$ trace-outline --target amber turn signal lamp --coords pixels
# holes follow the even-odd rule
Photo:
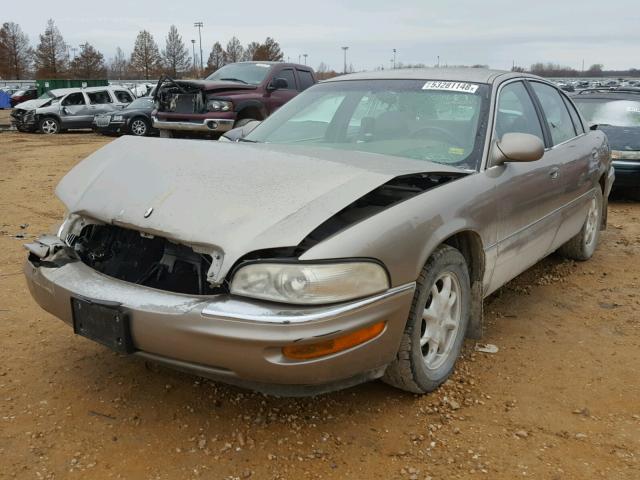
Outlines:
[[[311,359],[328,355],[345,350],[365,342],[376,337],[384,330],[385,322],[379,322],[362,329],[355,331],[343,336],[320,342],[311,344],[290,345],[282,348],[282,352],[284,356],[292,359],[301,360]]]

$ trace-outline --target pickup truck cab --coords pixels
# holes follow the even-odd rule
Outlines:
[[[217,136],[233,128],[240,127],[253,120],[263,120],[272,113],[299,93],[316,83],[315,73],[310,67],[296,64],[276,62],[240,62],[226,65],[213,73],[203,80],[174,80],[166,77],[159,80],[154,97],[156,108],[153,117],[153,126],[159,130],[162,137],[172,137],[175,132],[186,132],[196,134],[212,134]]]

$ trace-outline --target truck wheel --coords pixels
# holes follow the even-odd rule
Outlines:
[[[55,134],[59,133],[60,129],[60,125],[57,119],[50,117],[45,117],[40,120],[39,125],[39,129],[42,133],[47,134]]]
[[[382,381],[398,388],[415,393],[426,393],[434,390],[448,378],[460,353],[468,324],[471,298],[470,282],[467,263],[461,253],[453,247],[442,245],[430,256],[418,279],[412,306],[396,358],[387,368]]]
[[[169,130],[161,129],[159,130],[160,134],[160,138],[173,138],[173,132]]]
[[[588,213],[582,228],[579,233],[559,248],[558,252],[562,255],[570,259],[581,261],[585,261],[591,258],[597,247],[599,240],[602,221],[603,197],[601,190],[597,187],[594,197],[590,200],[589,205]]]
[[[234,125],[233,128],[239,128],[244,126],[251,122],[256,121],[258,120],[251,118],[243,118],[238,120],[237,120]]]

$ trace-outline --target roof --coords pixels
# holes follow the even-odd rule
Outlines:
[[[312,69],[312,66],[295,63],[288,62],[272,61],[243,61],[239,62],[233,62],[239,64],[258,64],[273,65],[292,66],[310,70]]]
[[[393,69],[370,72],[364,72],[351,74],[340,76],[327,80],[327,82],[335,81],[354,80],[381,80],[390,79],[427,80],[460,81],[480,83],[493,83],[499,77],[503,79],[520,77],[539,78],[532,75],[499,70],[464,67],[462,68],[421,68]]]

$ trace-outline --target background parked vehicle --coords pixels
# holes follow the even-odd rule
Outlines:
[[[215,134],[216,137],[232,128],[239,127],[253,120],[262,120],[302,91],[316,83],[315,73],[310,67],[296,64],[273,62],[242,62],[226,65],[210,75],[204,80],[173,80],[165,77],[159,81],[154,97],[157,107],[154,117],[154,126],[160,130],[161,137],[170,137],[176,132],[185,132],[199,134]]]
[[[606,133],[612,150],[612,156],[616,177],[614,186],[624,188],[635,198],[640,199],[640,90],[636,91],[628,89],[617,89],[609,91],[598,90],[586,91],[572,98],[586,120],[602,131]]]
[[[14,107],[19,104],[26,101],[38,98],[37,90],[38,89],[34,86],[22,90],[16,91],[11,97],[11,106]]]
[[[157,129],[153,128],[151,115],[154,108],[154,103],[152,97],[142,97],[137,99],[121,110],[94,116],[94,130],[103,134],[128,134],[136,136],[147,136],[159,133]]]
[[[92,128],[94,115],[100,114],[123,108],[134,100],[133,94],[122,87],[93,87],[79,90],[78,88],[55,90],[39,99],[24,103],[16,107],[12,112],[12,120],[18,130],[23,131],[39,131],[46,134],[56,134],[68,129],[83,129]]]

